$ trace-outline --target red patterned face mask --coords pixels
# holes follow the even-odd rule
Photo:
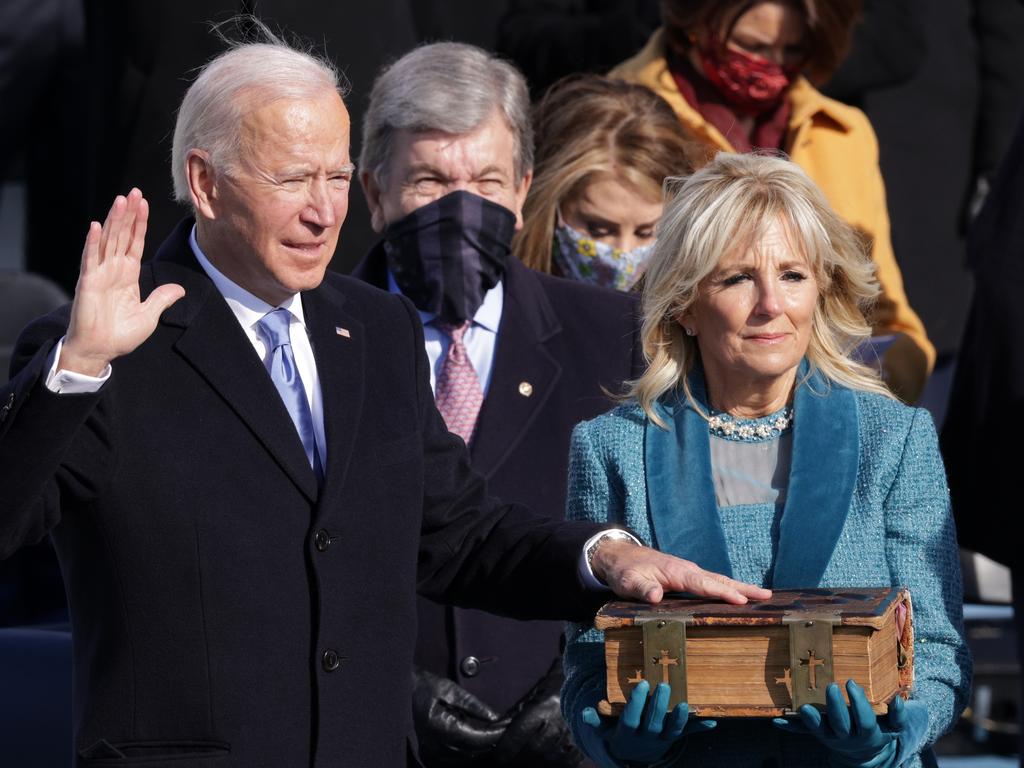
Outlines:
[[[783,67],[769,60],[741,51],[734,50],[717,41],[713,40],[698,50],[704,73],[726,100],[745,113],[756,116],[764,113],[777,106],[785,91],[790,86],[798,71],[796,67]]]

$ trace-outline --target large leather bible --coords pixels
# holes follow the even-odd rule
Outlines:
[[[652,689],[661,681],[671,684],[671,705],[686,701],[692,714],[711,717],[772,717],[792,713],[804,703],[824,705],[825,689],[832,681],[842,684],[851,678],[863,687],[876,712],[882,713],[895,695],[908,696],[913,680],[913,620],[910,593],[902,588],[853,588],[845,589],[777,590],[770,600],[740,606],[697,599],[666,599],[656,605],[631,602],[609,602],[597,614],[594,626],[604,631],[607,669],[607,698],[597,707],[603,715],[619,714],[635,684],[646,678]]]

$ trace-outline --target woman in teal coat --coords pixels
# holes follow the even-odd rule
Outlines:
[[[847,684],[848,708],[837,686],[830,686],[825,713],[807,707],[794,721],[727,720],[713,726],[688,719],[685,704],[666,713],[667,691],[636,687],[620,721],[600,718],[593,709],[606,692],[602,633],[585,625],[569,625],[563,709],[578,742],[599,765],[802,766],[915,766],[930,763],[929,745],[952,726],[965,704],[970,685],[970,662],[962,631],[962,593],[956,540],[934,427],[928,412],[899,404],[872,370],[849,355],[871,332],[865,316],[878,289],[860,238],[830,210],[821,192],[796,165],[776,157],[723,153],[677,188],[666,208],[644,286],[644,348],[649,368],[631,387],[627,404],[577,427],[572,439],[568,517],[624,525],[649,544],[731,577],[773,588],[907,586],[914,600],[915,682],[908,702],[896,701],[876,720],[857,685]]]

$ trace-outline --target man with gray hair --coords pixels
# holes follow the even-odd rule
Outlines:
[[[74,303],[28,327],[18,346],[13,380],[0,392],[0,447],[4,500],[0,516],[0,557],[51,532],[67,583],[75,641],[75,765],[328,766],[403,765],[414,751],[409,711],[417,588],[431,597],[496,608],[521,617],[585,616],[601,597],[580,585],[577,561],[598,528],[545,522],[522,508],[496,504],[434,407],[419,321],[410,302],[326,271],[345,217],[350,179],[349,122],[335,72],[324,62],[274,41],[236,46],[209,63],[189,89],[179,111],[172,158],[176,192],[192,209],[148,264],[140,264],[148,207],[138,189],[116,199],[104,224],[90,225]],[[621,593],[659,599],[664,589],[701,589],[743,601],[733,584],[650,550],[604,537],[590,551],[595,573]]]
[[[467,442],[474,468],[486,477],[491,492],[560,520],[564,514],[569,439],[573,425],[612,406],[602,388],[613,389],[642,372],[635,297],[533,272],[509,255],[532,175],[533,144],[526,82],[512,65],[480,49],[465,44],[441,43],[416,48],[384,70],[376,80],[364,120],[360,176],[381,241],[353,274],[409,298],[420,312],[436,402],[450,429]],[[444,606],[420,599],[414,715],[422,758],[429,767],[486,764],[576,766],[583,757],[573,746],[559,710],[561,623],[512,621],[479,611]]]

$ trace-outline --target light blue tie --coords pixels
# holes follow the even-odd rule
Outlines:
[[[317,452],[313,420],[302,380],[295,361],[290,340],[290,329],[291,314],[287,309],[279,308],[267,313],[257,324],[270,351],[266,365],[272,379],[298,432],[308,459],[319,479],[322,479],[322,466]]]

